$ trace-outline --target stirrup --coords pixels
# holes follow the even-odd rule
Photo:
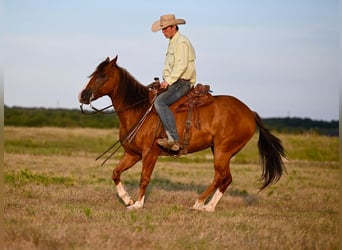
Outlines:
[[[170,141],[166,138],[162,138],[157,140],[157,144],[167,150],[170,150],[176,152],[180,150],[180,146],[178,142],[172,141]]]

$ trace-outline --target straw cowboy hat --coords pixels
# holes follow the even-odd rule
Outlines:
[[[160,17],[160,20],[155,21],[152,25],[152,31],[155,32],[159,31],[164,28],[173,25],[184,24],[187,22],[183,19],[176,19],[174,14],[168,14]]]

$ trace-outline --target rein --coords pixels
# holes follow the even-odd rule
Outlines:
[[[111,112],[104,112],[108,109],[113,107],[114,108],[112,104],[105,107],[101,109],[97,109],[97,108],[93,106],[91,102],[90,103],[89,105],[92,110],[94,110],[94,112],[89,112],[85,110],[84,109],[83,107],[84,103],[80,104],[80,108],[81,112],[85,115],[93,115],[98,113],[107,114],[111,114],[121,112],[127,110],[136,106],[148,100],[150,98],[145,98],[131,105],[130,105],[118,110],[113,109],[113,111]],[[154,98],[153,100],[152,104],[154,102]]]
[[[80,103],[80,108],[81,112],[85,115],[93,115],[99,113],[106,114],[110,114],[115,113],[115,111],[109,112],[103,112],[106,110],[114,106],[112,105],[108,105],[107,107],[100,109],[98,109],[95,107],[90,103],[89,106],[96,112],[89,112],[83,109],[83,104],[84,106],[83,102],[81,105]]]
[[[116,149],[102,162],[101,166],[102,166],[119,150],[122,146],[128,142],[131,143],[142,126],[146,119],[148,115],[151,111],[153,107],[156,97],[157,99],[157,93],[153,98],[150,106],[142,117],[124,138],[124,140],[120,144],[120,139],[118,140],[106,150],[95,159],[97,160],[103,157],[103,156],[114,148]],[[103,111],[111,107],[113,107],[113,105],[111,105],[99,110],[94,107],[90,104],[90,105],[95,112],[91,113],[88,113],[83,110],[83,104],[81,104],[80,107],[83,114],[88,115],[92,115],[98,113],[104,113]],[[133,107],[143,102],[144,101],[148,100],[148,98],[140,101],[134,104],[115,112],[123,111]]]

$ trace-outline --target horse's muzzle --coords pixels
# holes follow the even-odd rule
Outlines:
[[[93,98],[93,92],[89,89],[85,89],[80,93],[79,98],[79,102],[83,104],[90,104],[90,103]]]

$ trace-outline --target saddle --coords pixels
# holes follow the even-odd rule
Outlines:
[[[188,112],[183,133],[183,140],[182,145],[183,143],[182,153],[187,155],[187,148],[190,142],[191,135],[191,131],[192,123],[194,123],[194,127],[199,130],[201,129],[200,118],[200,108],[208,105],[213,102],[213,98],[211,94],[210,85],[204,85],[199,83],[194,87],[192,88],[188,94],[181,99],[182,101],[175,109],[176,113],[183,112],[187,111]]]
[[[210,86],[199,83],[195,85],[197,86],[191,88],[188,94],[183,97],[175,103],[170,106],[173,107],[176,105],[175,111],[176,113],[188,111],[193,108],[197,108],[211,104],[213,101],[212,94],[211,96],[212,91],[210,90]],[[146,86],[150,90],[149,95],[149,99],[151,104],[152,104],[154,100],[153,100],[156,94],[158,95],[167,90],[168,89],[160,89],[160,84],[159,79],[157,76],[152,83]]]
[[[196,86],[191,89],[189,93],[184,97],[187,97],[183,99],[186,99],[178,105],[175,110],[177,113],[180,112],[188,111],[192,108],[194,108],[198,109],[199,107],[208,105],[212,103],[213,101],[212,96],[210,93],[212,92],[209,85],[204,85],[200,83],[199,82]]]
[[[183,133],[182,148],[181,152],[178,154],[187,154],[187,148],[190,142],[192,124],[194,124],[194,127],[199,130],[201,129],[200,118],[200,113],[199,109],[210,104],[214,101],[213,97],[211,94],[210,86],[199,83],[194,87],[192,87],[188,94],[184,96],[179,100],[175,103],[171,105],[171,109],[178,113],[187,111],[187,119],[186,119]],[[153,82],[147,86],[150,90],[150,102],[153,103],[155,95],[156,91],[159,94],[166,90],[159,90],[160,86],[159,78],[154,78],[154,82]]]

